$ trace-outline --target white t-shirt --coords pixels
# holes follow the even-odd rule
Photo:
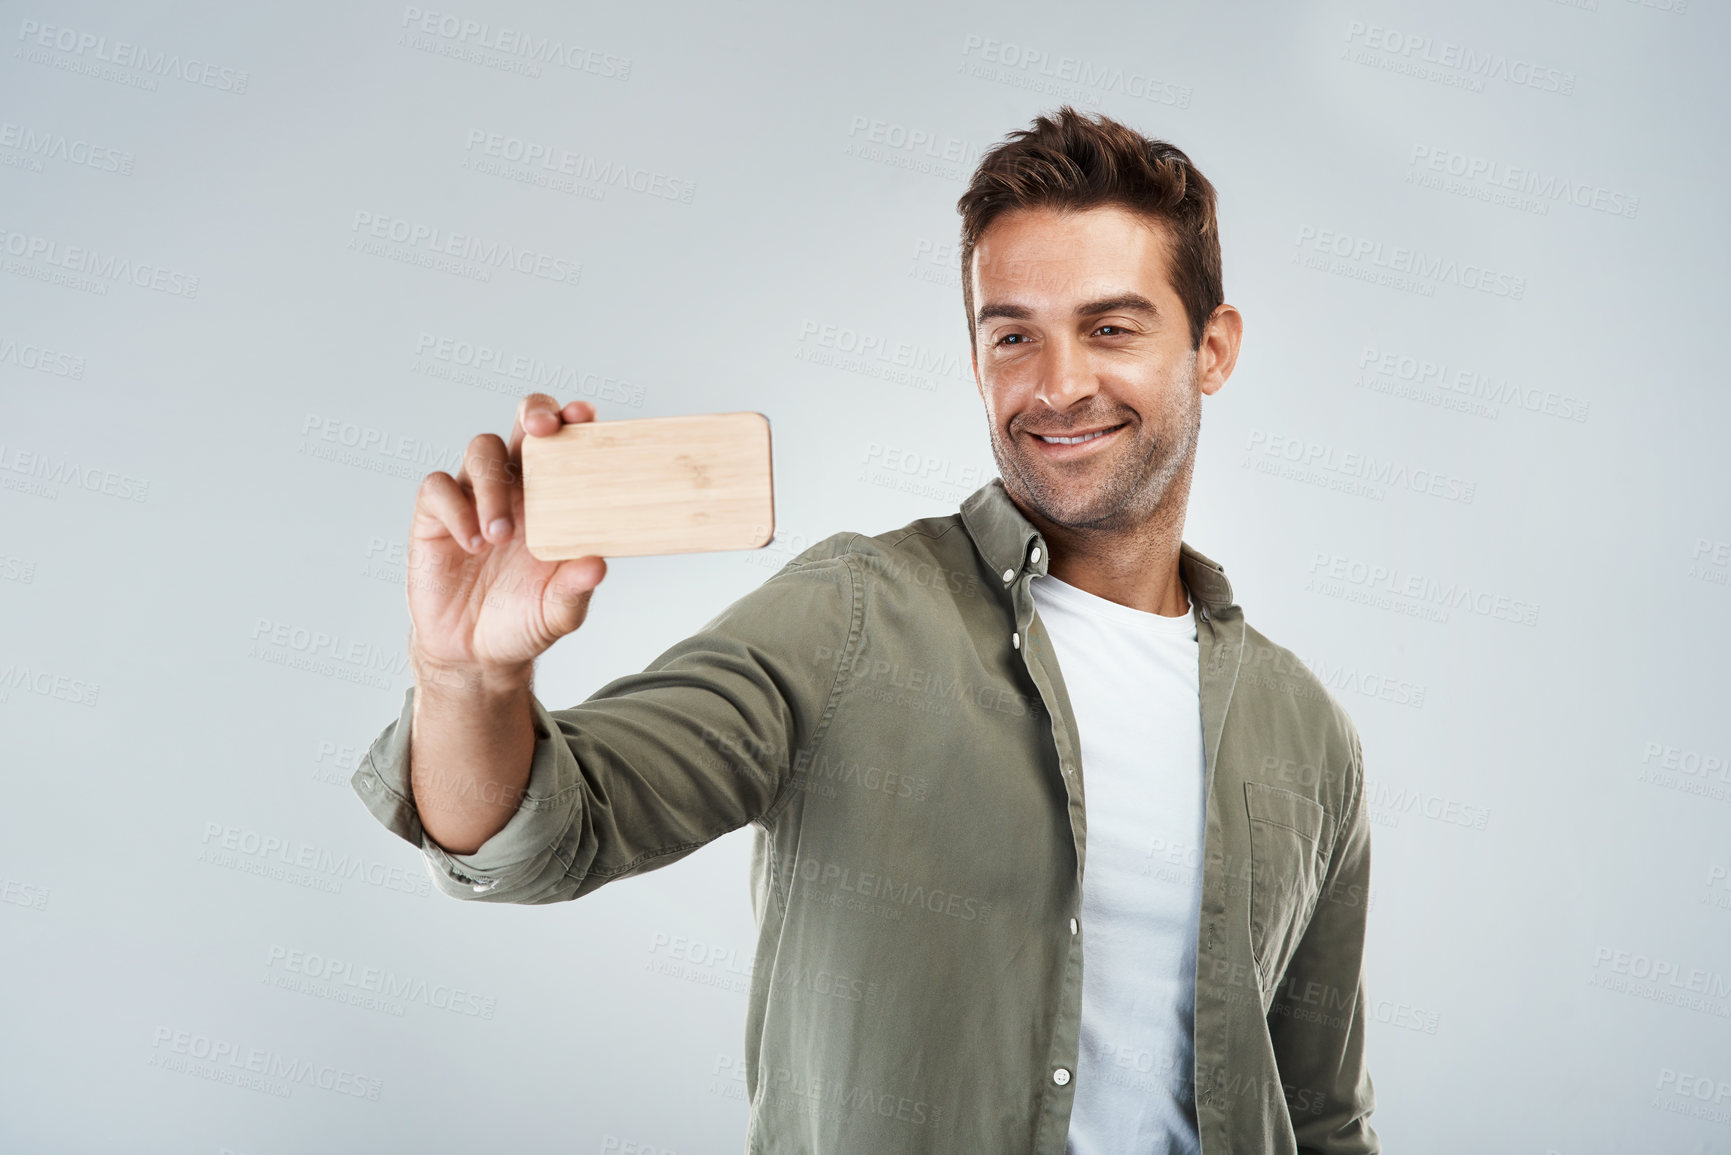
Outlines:
[[[1078,727],[1087,828],[1082,900],[1083,978],[1080,1047],[1066,1151],[1071,1155],[1163,1155],[1200,1152],[1192,1092],[1194,996],[1206,774],[1200,713],[1197,631],[1193,612],[1171,618],[1117,604],[1047,575],[1030,583],[1037,611],[1052,640]]]

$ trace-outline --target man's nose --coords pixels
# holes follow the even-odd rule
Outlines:
[[[1048,341],[1040,371],[1037,399],[1056,411],[1063,412],[1097,391],[1097,384],[1085,351],[1075,339],[1058,339]]]

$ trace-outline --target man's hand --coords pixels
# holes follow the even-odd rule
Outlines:
[[[592,555],[552,563],[537,560],[527,550],[523,528],[522,443],[525,436],[552,436],[566,424],[595,420],[595,408],[587,401],[573,401],[561,409],[548,394],[530,394],[520,403],[508,445],[495,434],[479,434],[469,444],[459,473],[433,472],[422,479],[411,527],[408,602],[413,628],[411,653],[417,669],[481,680],[526,678],[535,658],[584,622],[592,592],[606,574],[605,559]]]

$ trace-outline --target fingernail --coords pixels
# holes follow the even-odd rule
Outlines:
[[[511,523],[510,519],[502,517],[494,520],[488,525],[488,533],[496,539],[508,537],[511,531]]]
[[[470,549],[477,549],[482,545],[484,540],[481,535],[475,535],[469,539],[468,544]]]

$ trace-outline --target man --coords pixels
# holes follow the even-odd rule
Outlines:
[[[755,833],[751,896],[759,930],[747,1021],[748,1151],[850,1153],[1375,1152],[1362,963],[1370,853],[1359,744],[1352,722],[1302,664],[1247,625],[1221,567],[1181,541],[1202,403],[1233,371],[1243,321],[1223,299],[1213,189],[1180,150],[1066,106],[986,153],[961,201],[963,282],[976,377],[1000,474],[951,513],[875,535],[840,532],[813,546],[652,663],[568,709],[548,711],[529,689],[533,658],[580,625],[606,566],[599,557],[539,564],[523,548],[520,442],[595,416],[587,403],[527,397],[509,440],[477,436],[460,475],[430,474],[418,495],[412,544],[442,575],[409,588],[417,685],[355,774],[356,790],[387,827],[423,849],[442,891],[458,898],[529,903],[562,901],[671,862],[748,823]]]

